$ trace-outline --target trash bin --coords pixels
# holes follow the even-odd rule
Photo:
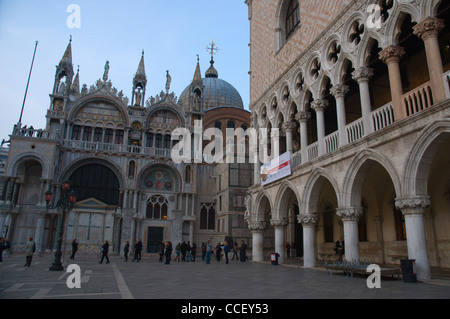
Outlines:
[[[405,282],[412,283],[416,283],[417,279],[415,267],[415,260],[413,259],[409,260],[411,259],[406,260],[404,259],[402,260],[401,261],[401,266],[403,281]]]
[[[278,265],[278,257],[281,256],[277,253],[272,253],[271,256],[271,261],[272,265]]]

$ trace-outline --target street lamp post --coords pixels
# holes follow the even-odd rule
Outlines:
[[[62,253],[61,249],[62,247],[63,236],[64,230],[64,222],[66,210],[70,211],[74,206],[76,202],[76,195],[73,190],[69,192],[70,186],[70,181],[65,181],[63,184],[63,195],[58,201],[55,206],[51,207],[49,204],[52,198],[52,193],[50,190],[45,193],[45,197],[46,205],[47,209],[57,209],[61,208],[62,212],[58,227],[56,238],[56,248],[55,257],[54,261],[52,265],[49,269],[51,271],[63,271],[64,269],[61,261]]]

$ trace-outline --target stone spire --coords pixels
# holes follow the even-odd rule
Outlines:
[[[136,73],[133,80],[132,104],[132,106],[141,107],[145,106],[144,105],[146,88],[147,83],[147,79],[145,71],[144,53],[143,49],[140,62]]]
[[[71,87],[70,93],[74,94],[78,94],[80,93],[80,89],[79,72],[79,67],[78,65],[77,73]]]
[[[202,85],[203,83],[200,68],[199,60],[199,56],[197,54],[197,64],[194,75],[193,82],[194,84],[198,84]]]
[[[72,49],[71,45],[72,41],[72,36],[70,36],[70,40],[65,52],[59,64],[59,67],[62,68],[72,68]]]

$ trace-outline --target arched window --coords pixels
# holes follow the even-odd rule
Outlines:
[[[300,23],[300,15],[299,4],[299,0],[291,0],[288,7],[286,15],[285,25],[286,35],[286,39],[290,37],[296,30]]]
[[[94,133],[94,142],[102,142],[103,133],[103,129],[101,128],[95,128]]]
[[[83,137],[83,141],[91,141],[92,133],[92,128],[90,127],[84,127]]]
[[[146,146],[147,147],[153,147],[154,134],[152,133],[147,133]]]
[[[168,205],[167,199],[164,196],[156,195],[150,198],[147,203],[146,218],[151,219],[167,219]]]
[[[162,136],[161,134],[157,134],[156,136],[155,143],[155,148],[160,149],[162,148]]]
[[[230,121],[232,120],[228,121],[227,126],[227,128],[231,128],[234,129],[235,128],[235,124],[234,121]]]
[[[171,147],[171,136],[169,135],[165,135],[164,138],[164,149],[170,149]]]
[[[214,230],[215,228],[215,210],[213,206],[213,204],[208,203],[204,203],[203,202],[202,207],[200,214],[200,229],[207,230]]]

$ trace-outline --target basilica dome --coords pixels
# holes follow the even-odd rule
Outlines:
[[[217,70],[213,67],[213,61],[210,68],[206,71],[205,76],[202,80],[203,88],[202,94],[203,104],[203,110],[205,111],[217,107],[228,106],[240,108],[244,108],[242,99],[238,91],[229,83],[219,78]],[[179,103],[184,107],[189,107],[190,95],[192,84],[183,91],[179,99]]]

